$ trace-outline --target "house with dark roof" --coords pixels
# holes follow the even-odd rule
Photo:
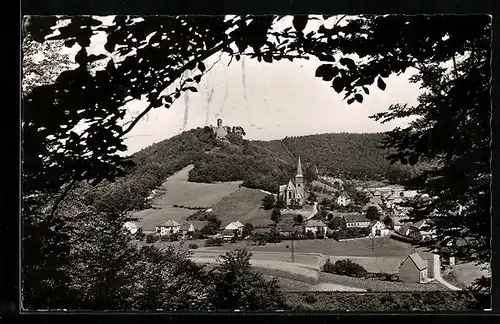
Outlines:
[[[427,282],[428,272],[428,262],[422,259],[418,253],[412,253],[405,258],[399,267],[399,280],[404,282],[423,283]]]
[[[161,236],[168,235],[176,233],[178,233],[180,229],[180,224],[174,220],[168,220],[164,223],[156,226],[156,233],[160,235]]]
[[[346,228],[357,227],[368,227],[370,224],[370,220],[366,218],[367,217],[363,214],[357,213],[345,213],[342,217],[344,223]]]

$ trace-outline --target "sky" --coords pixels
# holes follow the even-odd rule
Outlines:
[[[343,99],[344,94],[338,94],[330,87],[330,83],[315,77],[315,70],[321,63],[316,60],[278,61],[271,64],[243,57],[238,63],[235,59],[228,67],[229,57],[217,55],[206,60],[207,68],[213,67],[202,79],[199,85],[199,91],[195,93],[189,92],[180,97],[170,108],[157,108],[144,117],[127,136],[125,143],[128,147],[127,155],[133,153],[152,144],[174,136],[185,130],[208,125],[215,125],[217,118],[221,118],[226,126],[241,126],[246,130],[246,139],[257,140],[269,140],[301,135],[344,132],[363,133],[382,132],[390,130],[397,126],[406,126],[409,120],[400,120],[384,124],[371,120],[369,116],[382,111],[386,111],[391,104],[399,103],[416,104],[417,96],[421,93],[418,84],[409,83],[408,78],[415,72],[409,69],[404,75],[392,76],[385,80],[388,87],[383,92],[375,86],[370,87],[370,95],[364,97],[363,103],[354,103],[349,105]],[[147,106],[147,102],[135,100],[127,104],[128,112],[127,118],[132,118]],[[97,35],[92,38],[92,42],[89,53],[103,52],[103,47],[106,39],[104,35]],[[275,28],[280,29],[289,26],[292,19],[286,19]],[[66,51],[71,54],[76,53],[78,49],[77,45]],[[306,32],[315,28],[314,23],[310,23],[306,28]],[[111,21],[109,17],[104,21]]]

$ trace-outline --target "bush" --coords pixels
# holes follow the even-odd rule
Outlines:
[[[306,234],[306,238],[309,239],[314,239],[315,237],[315,236],[314,232],[310,231],[307,231]]]
[[[190,243],[188,247],[190,249],[198,249],[198,245],[195,243]]]
[[[304,301],[309,304],[313,304],[317,302],[317,298],[313,295],[312,294],[308,294],[305,298]]]
[[[178,233],[174,233],[170,235],[170,241],[178,241],[180,236]]]
[[[339,260],[332,264],[328,258],[323,267],[323,271],[334,274],[355,277],[361,277],[367,274],[366,269],[360,265],[355,263],[348,259],[346,260]]]
[[[222,246],[224,242],[225,241],[221,238],[210,238],[206,240],[204,245],[205,247],[218,246]]]
[[[165,235],[166,236],[160,236],[160,241],[164,242],[169,241],[170,241],[170,237]]]
[[[319,239],[324,239],[325,237],[323,233],[322,232],[318,232],[316,235],[316,238]]]
[[[146,237],[146,243],[155,243],[158,239],[158,237],[154,234],[148,234]]]

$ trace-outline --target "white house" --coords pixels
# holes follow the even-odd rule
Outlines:
[[[387,229],[385,225],[380,221],[374,221],[370,223],[370,230],[371,236],[388,236],[389,234],[389,229]]]
[[[236,222],[232,222],[226,226],[225,227],[224,229],[230,231],[232,231],[236,229],[239,230],[241,230],[244,226],[241,222],[237,221]]]
[[[138,227],[135,223],[128,221],[123,226],[124,230],[125,229],[132,234],[134,234],[138,231]]]
[[[357,213],[347,213],[349,214],[344,214],[342,217],[345,224],[347,228],[356,227],[366,227],[370,225],[370,220],[367,219],[365,215]]]
[[[198,231],[200,230],[209,223],[206,221],[190,221],[192,222],[187,222],[182,224],[179,229],[179,231],[183,236],[183,237],[188,234],[193,234],[197,229]]]
[[[327,226],[323,221],[314,219],[311,219],[307,221],[305,225],[305,232],[312,232],[315,234],[322,233],[320,234],[326,235],[327,230]]]
[[[180,224],[174,220],[167,220],[164,224],[156,226],[156,233],[162,236],[171,234],[178,233],[180,229]]]
[[[349,196],[346,192],[342,192],[336,200],[336,203],[340,206],[348,206],[350,203],[351,205],[351,200]]]

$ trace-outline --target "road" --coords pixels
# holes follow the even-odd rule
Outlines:
[[[439,255],[435,254],[434,255],[434,260],[433,265],[434,263],[434,268],[432,269],[435,280],[445,286],[449,289],[454,291],[461,290],[461,289],[450,284],[443,279],[441,275],[441,268]]]

